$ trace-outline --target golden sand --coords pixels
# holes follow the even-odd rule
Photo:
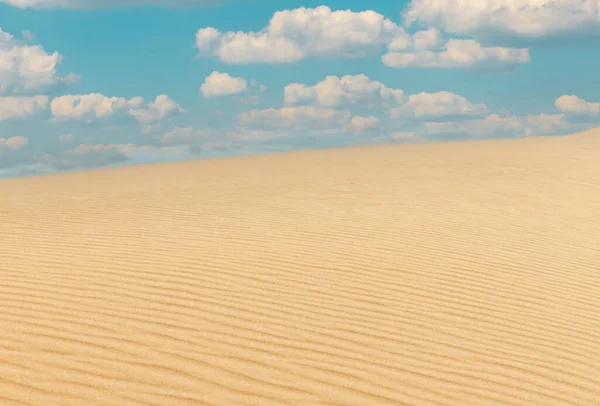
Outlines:
[[[573,136],[353,148],[130,167],[0,181],[0,404],[61,405],[199,405],[600,405],[600,129]]]

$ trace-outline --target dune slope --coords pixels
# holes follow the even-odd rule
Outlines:
[[[0,181],[0,405],[175,404],[254,405],[600,405],[600,130],[574,136],[398,146],[380,146],[132,167]]]

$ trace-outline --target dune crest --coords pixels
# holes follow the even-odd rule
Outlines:
[[[355,148],[131,167],[0,181],[0,404],[59,405],[105,404],[334,405],[599,405],[600,397],[600,130],[576,136]]]

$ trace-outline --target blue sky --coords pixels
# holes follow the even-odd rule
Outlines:
[[[204,0],[142,0],[110,1],[74,0],[0,0],[0,177],[5,177],[135,163],[365,144],[419,142],[482,138],[536,136],[569,133],[600,125],[600,52],[600,0],[460,0],[360,1],[263,1],[259,0],[208,2]]]

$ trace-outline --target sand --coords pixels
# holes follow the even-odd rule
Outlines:
[[[127,167],[0,181],[0,404],[5,405],[185,405],[600,405],[600,129],[574,136],[354,148]]]

